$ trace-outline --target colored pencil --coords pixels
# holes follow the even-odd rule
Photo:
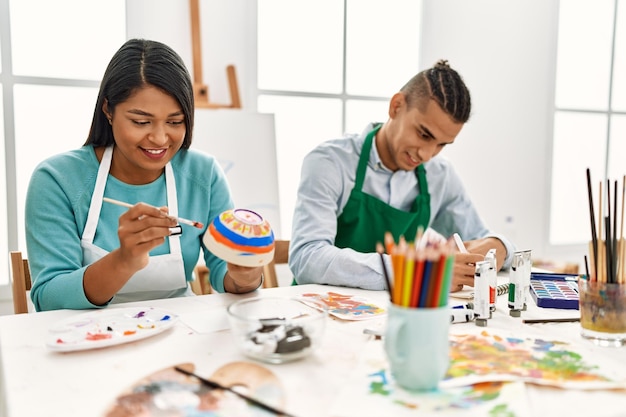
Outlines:
[[[417,251],[414,272],[412,292],[411,297],[410,306],[415,308],[419,306],[419,301],[422,284],[423,280],[423,276],[425,263],[425,259],[423,251]]]
[[[420,227],[414,242],[407,242],[404,236],[400,236],[399,242],[396,246],[389,232],[385,232],[385,245],[377,242],[375,250],[379,253],[385,274],[385,262],[383,256],[383,247],[391,251],[391,263],[393,271],[393,277],[389,279],[391,291],[391,300],[393,304],[409,308],[434,308],[446,306],[448,301],[448,294],[454,266],[454,241],[450,240],[443,245],[437,238],[433,240],[423,235]]]
[[[453,256],[448,255],[444,261],[445,263],[445,267],[444,278],[441,287],[440,297],[438,306],[440,307],[444,306],[448,304],[448,298],[450,290],[453,275],[454,265],[455,260]]]
[[[433,254],[434,258],[432,262],[433,262],[433,266],[430,272],[429,285],[425,308],[434,306],[439,295],[439,291],[438,290],[441,284],[439,280],[439,269],[441,261],[441,256]]]
[[[414,278],[415,257],[416,253],[413,244],[409,244],[405,258],[404,273],[403,281],[402,298],[401,305],[406,307],[410,307],[411,296]]]
[[[380,256],[383,273],[386,283],[388,292],[392,301],[392,288],[391,283],[388,272],[386,266],[384,256],[384,251],[383,246],[381,243],[377,243],[376,248],[377,252]]]
[[[431,278],[433,266],[433,261],[427,258],[424,263],[424,268],[422,278],[422,282],[420,290],[420,295],[417,307],[428,307],[428,298],[430,290],[431,284]]]
[[[418,226],[414,243],[417,250],[418,249],[423,249],[422,242],[424,231],[424,229],[422,225]]]
[[[404,265],[406,250],[406,242],[402,237],[397,246],[396,245],[392,254],[393,276],[393,302],[398,305],[402,305],[402,296],[404,272]]]
[[[386,253],[390,255],[394,252],[395,242],[393,236],[390,232],[386,232],[384,235],[384,242]]]
[[[436,270],[434,273],[434,285],[431,285],[431,293],[429,297],[429,307],[438,307],[439,302],[446,268],[446,255],[442,253],[436,263]]]

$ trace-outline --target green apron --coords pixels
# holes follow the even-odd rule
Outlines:
[[[427,229],[430,218],[430,199],[424,166],[420,164],[415,171],[418,183],[419,193],[409,212],[395,208],[376,198],[362,191],[367,166],[374,137],[382,125],[378,125],[367,135],[362,148],[357,171],[355,184],[348,201],[337,221],[337,233],[335,239],[335,246],[341,248],[350,248],[363,253],[375,252],[377,242],[383,243],[385,231],[391,232],[396,243],[402,235],[409,241],[413,241],[419,225]]]

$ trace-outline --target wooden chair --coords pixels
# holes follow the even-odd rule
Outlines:
[[[195,280],[191,282],[191,287],[196,295],[201,295],[210,294],[214,292],[210,284],[209,275],[209,271],[207,267],[203,265],[197,265],[194,270]]]
[[[288,262],[289,240],[275,240],[275,251],[273,261],[263,267],[264,281],[263,288],[271,288],[279,286],[277,277],[276,268],[276,264],[287,264]],[[192,282],[192,288],[196,294],[200,295],[205,294],[209,294],[214,292],[210,284],[208,268],[204,265],[199,265],[195,267],[195,272],[196,280]]]
[[[10,251],[11,277],[11,281],[13,297],[14,310],[14,314],[29,313],[28,292],[31,288],[31,278],[28,260],[23,258],[21,251]]]
[[[290,241],[288,240],[275,240],[275,251],[273,260],[269,264],[264,266],[263,270],[264,278],[264,282],[263,287],[268,288],[279,287],[278,280],[276,270],[276,264],[287,264],[288,262],[289,245]]]

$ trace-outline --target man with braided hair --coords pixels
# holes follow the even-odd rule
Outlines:
[[[314,283],[382,290],[387,287],[376,244],[383,241],[385,232],[390,231],[397,242],[401,235],[412,241],[419,227],[432,229],[446,238],[457,232],[465,241],[467,252],[456,254],[452,291],[460,290],[465,285],[473,285],[475,263],[482,260],[489,249],[495,248],[498,268],[509,268],[515,247],[505,237],[489,230],[482,221],[450,162],[438,154],[446,146],[452,144],[470,116],[471,106],[470,94],[460,75],[442,59],[431,68],[419,72],[390,99],[387,122],[369,124],[362,133],[322,143],[304,158],[294,215],[289,257],[289,266],[298,284]]]

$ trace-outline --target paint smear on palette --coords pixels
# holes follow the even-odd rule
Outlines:
[[[206,386],[197,379],[179,372],[172,366],[155,372],[141,379],[118,395],[111,406],[106,411],[102,417],[162,417],[166,416],[187,417],[263,417],[274,415],[250,404],[233,393]],[[245,390],[247,395],[257,398],[262,398],[264,402],[280,409],[284,408],[285,402],[284,388],[277,377],[269,369],[257,364],[248,362],[232,362],[226,364],[207,377],[225,386],[234,387]],[[196,367],[190,363],[176,365],[192,373]]]
[[[177,315],[167,311],[151,307],[131,307],[127,308],[108,308],[75,315],[62,320],[51,327],[46,345],[51,351],[65,352],[101,348],[141,340],[158,334],[174,326],[178,319]]]
[[[374,303],[370,300],[366,298],[347,294],[342,294],[334,292],[326,293],[307,293],[300,295],[301,298],[318,300],[327,305],[329,314],[344,320],[360,320],[373,318],[386,314],[386,309]]]
[[[611,366],[603,356],[591,351],[584,352],[585,346],[575,346],[562,342],[529,337],[520,338],[483,330],[474,334],[450,334],[450,352],[451,364],[447,375],[441,385],[450,387],[486,381],[519,380],[538,384],[555,386],[563,388],[590,389],[626,388],[626,376],[614,375],[613,369],[621,369],[617,366]]]
[[[527,417],[531,415],[528,404],[525,384],[519,381],[509,382],[500,381],[480,383],[467,386],[444,388],[428,392],[412,392],[404,390],[396,384],[389,372],[388,364],[380,341],[372,341],[365,346],[361,360],[348,383],[344,386],[332,408],[331,415],[339,417],[357,416],[364,417],[390,415],[395,417],[410,416],[444,416],[459,417],[468,416]]]

